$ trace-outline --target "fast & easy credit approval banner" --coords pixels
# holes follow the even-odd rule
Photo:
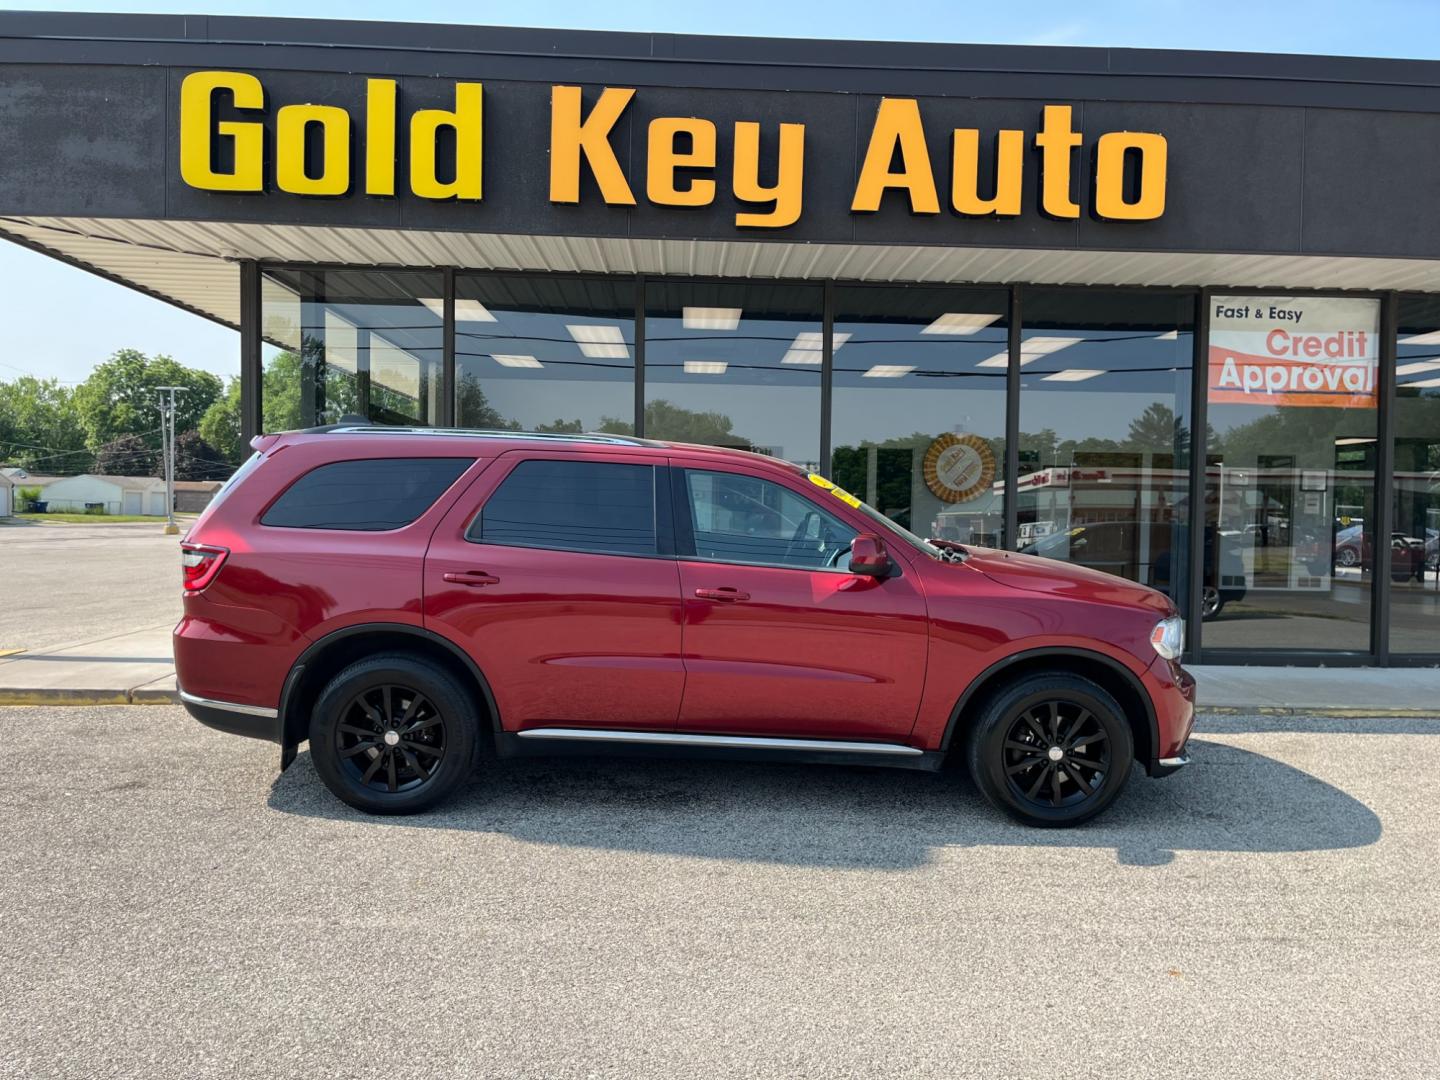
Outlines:
[[[1208,360],[1209,402],[1276,406],[1375,408],[1379,347],[1379,300],[1366,298],[1216,295],[1211,297]]]

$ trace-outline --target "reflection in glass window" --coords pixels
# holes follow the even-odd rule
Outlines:
[[[456,424],[462,427],[568,433],[595,431],[633,435],[635,290],[632,280],[461,274],[456,277]]]
[[[853,529],[781,485],[752,476],[687,469],[686,476],[696,557],[708,561],[814,569],[846,569],[850,542],[857,534]]]
[[[989,546],[1003,546],[1006,375],[1008,293],[1004,290],[982,290],[853,286],[835,289],[832,476],[837,483],[918,535]]]
[[[822,363],[822,288],[814,285],[651,282],[646,294],[645,429],[646,437],[751,450],[792,461],[812,471],[819,467],[820,386]]]
[[[1025,289],[1022,300],[1017,548],[1037,555],[1069,561],[1156,587],[1182,604],[1186,593],[1191,377],[1193,360],[1194,295],[1127,291]]]
[[[1203,633],[1203,648],[1369,651],[1375,512],[1375,461],[1378,415],[1379,301],[1364,297],[1216,295],[1209,300],[1208,445],[1206,464],[1206,587],[1217,590]]]
[[[1399,313],[1394,421],[1394,513],[1391,555],[1390,652],[1440,654],[1440,300],[1432,296],[1402,297]]]
[[[439,298],[442,291],[442,274],[431,272],[361,270],[267,270],[262,277],[262,336],[267,346],[262,387],[265,430],[275,431],[337,422],[344,415],[355,415],[389,425],[434,424],[441,420],[443,336]]]

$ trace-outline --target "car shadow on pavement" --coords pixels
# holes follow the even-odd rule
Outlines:
[[[1266,756],[1216,742],[1192,739],[1192,765],[1175,776],[1152,782],[1137,768],[1121,798],[1100,819],[1074,830],[1046,830],[1021,827],[988,806],[959,769],[933,774],[890,769],[605,758],[513,759],[486,763],[468,788],[433,812],[409,817],[371,817],[348,808],[324,789],[306,753],[272,785],[268,806],[285,813],[362,823],[378,828],[438,829],[502,834],[526,842],[714,859],[820,867],[903,870],[926,866],[938,848],[1012,846],[1070,849],[1111,848],[1123,865],[1157,866],[1169,863],[1177,851],[1276,852],[1339,849],[1373,845],[1383,832],[1380,819],[1361,802],[1322,780]]]

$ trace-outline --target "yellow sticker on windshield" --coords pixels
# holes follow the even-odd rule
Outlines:
[[[851,507],[858,509],[862,503],[859,499],[839,487],[824,477],[812,473],[808,475],[808,479],[817,486],[829,492],[834,496]]]

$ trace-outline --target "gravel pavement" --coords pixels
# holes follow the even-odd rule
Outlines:
[[[0,524],[0,571],[4,571],[0,599],[0,650],[23,649],[29,652],[98,639],[160,625],[173,626],[182,613],[178,536],[164,536],[159,523],[39,524],[27,523]]]
[[[276,747],[209,732],[174,707],[0,709],[8,769],[0,793],[0,1077],[866,1077],[1420,1077],[1440,1062],[1440,829],[1428,791],[1440,720],[1210,719],[1188,770],[1161,782],[1136,774],[1120,803],[1094,825],[1072,832],[1030,831],[996,817],[958,776],[880,770],[576,759],[490,764],[464,796],[427,818],[369,820],[339,805],[321,786],[306,754],[281,777]]]

